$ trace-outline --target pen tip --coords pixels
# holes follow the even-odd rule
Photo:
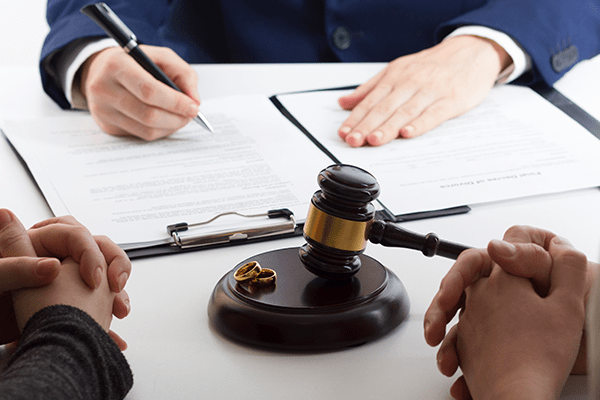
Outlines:
[[[214,130],[210,123],[207,121],[205,117],[204,117],[200,114],[198,114],[194,119],[198,124],[202,126],[206,129],[210,131],[212,133],[214,133]]]

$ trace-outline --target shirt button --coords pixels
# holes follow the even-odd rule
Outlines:
[[[340,26],[333,31],[332,38],[333,42],[336,47],[340,50],[344,50],[350,47],[351,41],[351,36],[349,30],[344,27]]]

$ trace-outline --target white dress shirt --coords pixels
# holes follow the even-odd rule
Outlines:
[[[93,54],[107,48],[117,46],[117,42],[112,39],[92,39],[79,41],[62,51],[60,56],[54,61],[54,68],[66,97],[72,108],[87,109],[87,104],[81,92],[79,85],[79,79],[76,75],[82,64]],[[465,26],[455,30],[444,39],[464,35],[476,36],[492,40],[504,49],[512,59],[513,63],[498,75],[497,84],[507,83],[516,79],[531,68],[531,58],[514,39],[502,32],[482,26]]]

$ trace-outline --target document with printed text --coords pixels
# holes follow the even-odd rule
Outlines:
[[[398,139],[380,147],[351,148],[339,139],[336,132],[349,113],[340,109],[336,99],[345,92],[320,91],[278,96],[278,100],[317,140],[343,163],[355,164],[371,172],[380,181],[383,204],[396,214],[426,211],[473,204],[600,186],[600,141],[583,127],[529,88],[508,85],[495,88],[483,103],[464,115],[448,121],[420,137],[409,139]]]
[[[289,208],[300,222],[305,218],[312,194],[318,189],[316,177],[319,171],[334,163],[312,140],[286,118],[269,99],[257,96],[236,96],[203,101],[202,110],[216,130],[210,134],[193,123],[170,137],[152,142],[131,138],[110,136],[101,131],[88,114],[66,113],[63,117],[4,122],[3,132],[26,163],[54,213],[72,215],[96,234],[105,234],[126,249],[173,243],[165,227],[180,222],[192,223],[206,221],[219,214],[233,211],[249,215],[281,208]],[[415,139],[398,139],[382,147],[349,148],[337,135],[337,128],[349,114],[336,104],[341,91],[320,91],[281,95],[276,97],[314,138],[341,162],[358,166],[372,173],[381,184],[381,203],[396,215],[600,186],[600,141],[555,107],[527,88],[507,86],[494,89],[486,101],[475,109]],[[228,225],[243,225],[239,220],[226,217],[201,229],[226,229]]]

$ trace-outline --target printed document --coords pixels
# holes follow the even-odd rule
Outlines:
[[[338,138],[337,129],[350,113],[339,108],[336,99],[346,92],[334,91],[319,91],[277,96],[279,100],[294,117],[326,148],[342,162],[357,165],[372,173],[380,183],[382,203],[396,215],[466,205],[600,186],[600,140],[564,113],[529,88],[508,85],[494,88],[482,104],[460,117],[448,121],[424,135],[410,139],[398,139],[380,147],[351,148]]]
[[[305,218],[312,195],[318,189],[317,178],[319,171],[334,163],[312,140],[293,124],[266,98],[258,96],[237,96],[203,100],[202,110],[216,130],[210,134],[193,123],[170,137],[152,142],[129,137],[115,137],[102,133],[89,114],[66,112],[62,117],[6,122],[3,128],[5,134],[27,164],[54,213],[58,215],[71,214],[96,234],[105,234],[126,249],[173,242],[165,227],[180,222],[194,223],[206,221],[221,213],[234,211],[245,214],[263,213],[271,209],[289,208],[300,222]],[[372,173],[381,184],[381,203],[396,215],[600,186],[600,140],[527,87],[502,86],[494,89],[482,104],[466,114],[446,122],[425,135],[412,139],[397,139],[384,146],[351,148],[338,137],[337,129],[350,112],[339,109],[337,99],[343,91],[323,91],[278,95],[279,101],[311,134],[341,162],[358,166]],[[240,219],[223,218],[202,228],[219,230],[231,224],[241,225]]]
[[[300,221],[306,217],[312,194],[318,189],[317,174],[333,162],[322,153],[277,110],[266,97],[236,97],[203,102],[203,111],[215,129],[215,133],[210,133],[193,123],[170,137],[152,143],[137,139],[111,136],[101,131],[89,115],[67,115],[63,118],[52,118],[6,123],[3,130],[28,165],[55,215],[71,214],[95,234],[104,234],[125,248],[170,241],[166,226],[180,222],[195,223],[206,221],[218,214],[233,211],[249,215],[266,212],[271,209],[290,208]],[[207,225],[206,229],[217,229],[231,221],[236,224],[257,224],[251,220],[228,217]]]

